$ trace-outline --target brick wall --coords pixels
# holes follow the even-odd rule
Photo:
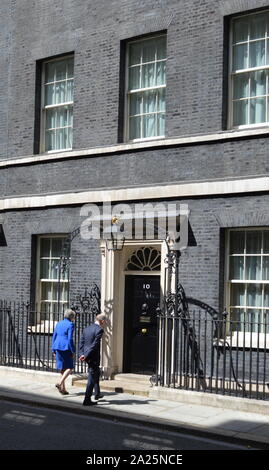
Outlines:
[[[223,129],[223,82],[225,78],[224,55],[224,19],[233,14],[269,5],[268,0],[249,0],[243,2],[239,0],[187,0],[151,0],[138,2],[134,0],[110,0],[101,0],[97,2],[64,0],[32,1],[3,0],[0,7],[1,35],[1,77],[0,99],[1,105],[0,128],[0,158],[33,154],[34,139],[36,61],[74,51],[75,61],[74,149],[118,143],[120,47],[121,41],[141,35],[159,31],[167,30],[168,46],[167,77],[167,136],[214,132]]]

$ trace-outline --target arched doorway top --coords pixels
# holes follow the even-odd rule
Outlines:
[[[125,267],[125,271],[161,271],[161,252],[158,248],[150,246],[141,247],[133,251],[133,252],[129,257]]]

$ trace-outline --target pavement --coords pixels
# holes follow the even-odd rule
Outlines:
[[[105,390],[105,383],[102,392],[105,396],[93,407],[83,407],[82,403],[84,398],[85,384],[79,381],[74,382],[71,377],[67,382],[68,395],[61,396],[55,386],[60,374],[49,372],[34,371],[26,369],[12,368],[0,366],[0,399],[42,407],[82,414],[89,414],[96,417],[118,421],[137,423],[177,432],[191,433],[197,436],[212,438],[232,443],[241,444],[258,449],[269,449],[269,402],[245,398],[227,397],[201,392],[196,392],[181,390],[165,389],[158,387],[151,387],[147,396],[143,396],[130,393],[120,393],[110,390]]]

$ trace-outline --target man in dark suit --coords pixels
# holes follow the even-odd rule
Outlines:
[[[79,360],[87,362],[89,368],[89,372],[87,385],[83,405],[88,406],[94,405],[96,402],[91,402],[91,397],[94,389],[95,399],[97,400],[103,397],[100,392],[99,380],[100,376],[100,345],[104,327],[106,322],[106,317],[103,313],[96,316],[96,321],[91,325],[85,328],[80,341],[79,350],[80,355]]]

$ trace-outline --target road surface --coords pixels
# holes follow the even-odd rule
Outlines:
[[[91,417],[88,412],[83,415],[79,415],[72,412],[59,411],[28,405],[11,402],[3,400],[0,404],[1,408],[0,415],[0,450],[7,450],[139,450],[248,450],[246,446],[232,444],[218,440],[214,440],[181,433],[171,432],[147,426],[114,421],[101,418]]]

